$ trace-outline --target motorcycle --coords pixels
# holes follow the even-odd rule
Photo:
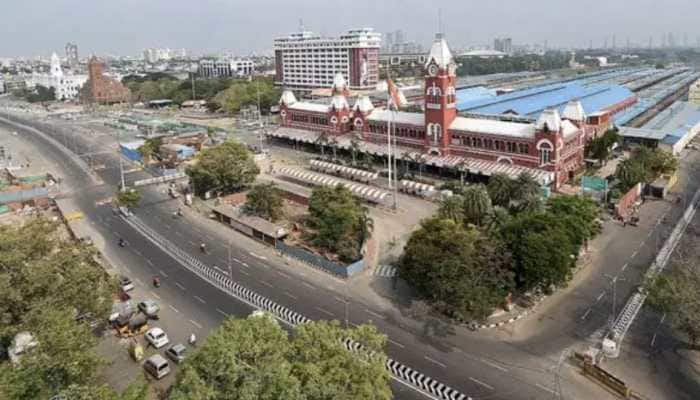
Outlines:
[[[126,242],[122,239],[119,240],[119,245],[120,247],[124,247],[126,246]]]
[[[153,280],[153,286],[157,288],[160,287],[160,281],[159,277],[154,277]]]

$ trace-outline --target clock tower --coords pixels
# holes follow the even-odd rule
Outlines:
[[[425,147],[430,153],[448,154],[450,141],[449,127],[457,116],[455,87],[456,81],[456,63],[442,34],[437,34],[425,65],[426,74],[425,79],[425,125],[426,130]]]

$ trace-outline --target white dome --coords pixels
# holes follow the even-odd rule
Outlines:
[[[574,121],[580,122],[585,121],[586,115],[582,105],[580,101],[573,100],[573,101],[568,102],[563,111],[562,118]]]
[[[560,132],[561,128],[562,121],[558,111],[555,109],[547,109],[542,112],[536,123],[536,129],[543,130],[546,124],[547,128],[551,131]]]
[[[338,72],[335,76],[333,82],[333,89],[339,91],[345,90],[347,87],[347,83],[342,73]]]
[[[363,113],[371,112],[374,108],[374,107],[371,101],[368,96],[362,96],[357,99],[357,100],[355,104],[355,109]]]
[[[454,59],[452,55],[448,45],[443,35],[438,33],[431,47],[429,55],[426,62],[426,67],[434,60],[437,65],[441,68],[447,68],[448,65],[454,63]]]
[[[333,107],[338,110],[345,109],[349,109],[349,105],[345,96],[339,95],[334,95],[332,98],[331,103],[331,107]]]
[[[284,104],[288,106],[293,104],[297,102],[297,101],[292,91],[288,90],[285,90],[282,94],[280,101],[280,104]]]

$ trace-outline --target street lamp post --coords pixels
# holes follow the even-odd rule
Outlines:
[[[603,275],[609,280],[612,287],[612,308],[611,313],[610,324],[611,330],[613,327],[615,322],[616,316],[616,287],[618,281],[623,281],[627,280],[623,278],[619,278],[619,276],[612,276],[608,274]]]

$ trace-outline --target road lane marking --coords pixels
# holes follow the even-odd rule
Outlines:
[[[288,292],[284,292],[285,295],[295,300],[296,300],[299,298],[294,295]]]
[[[503,372],[507,372],[508,370],[505,368],[499,365],[493,363],[487,360],[483,359],[480,360],[480,361],[487,365],[488,365],[499,370]]]
[[[425,359],[443,368],[447,368],[446,365],[429,357],[430,356],[424,356]]]
[[[238,263],[241,263],[241,260],[237,258],[233,257],[232,256],[232,260]]]
[[[159,296],[155,293],[152,291],[148,292],[155,298],[160,300],[160,296]]]
[[[401,348],[405,348],[406,347],[402,344],[398,342],[391,339],[388,339],[388,341],[397,346]]]
[[[178,282],[175,282],[175,285],[179,287],[180,289],[184,291],[185,289],[185,287]]]
[[[159,271],[159,272],[162,276],[167,278],[168,276],[164,271],[160,270]]]
[[[243,262],[240,263],[240,264],[245,267],[248,268],[249,266],[247,263]]]
[[[557,394],[556,391],[553,390],[538,383],[534,385],[541,389],[553,394]]]
[[[135,280],[139,285],[144,286],[145,286],[143,282],[138,278],[135,278]]]
[[[217,266],[213,266],[213,268],[217,270],[223,274],[227,276],[229,275],[228,271],[225,271],[220,268]]]
[[[306,282],[302,282],[303,285],[313,290],[316,290],[316,288],[310,284]]]
[[[261,283],[271,288],[275,288],[273,287],[275,286],[270,283],[266,281],[262,280],[260,280]]]
[[[635,250],[632,254],[630,258],[632,259],[632,258],[636,257],[637,253],[638,255],[638,250]]]
[[[133,250],[135,254],[136,253],[138,256],[142,256],[142,254],[139,250],[134,248]]]
[[[605,292],[601,292],[598,296],[597,295],[596,302],[598,302],[605,296]]]
[[[277,270],[274,271],[276,272],[280,275],[289,279],[291,279],[291,276],[287,274],[284,272]]]
[[[263,260],[267,260],[268,259],[264,256],[258,255],[256,253],[250,252],[249,253],[250,255],[256,258]]]
[[[201,303],[204,304],[206,304],[206,301],[199,297],[195,295],[193,297]]]
[[[229,314],[222,310],[218,308],[216,308],[216,311],[221,314],[225,316],[226,317],[230,316],[229,315]]]
[[[647,238],[651,237],[651,235],[655,232],[652,230],[648,233]]]
[[[585,320],[590,313],[591,313],[592,309],[590,308],[588,308],[588,309],[581,318],[581,320]]]
[[[642,241],[639,246],[638,249],[639,250],[641,250],[645,244],[645,243],[646,242]]]
[[[181,237],[183,236],[179,231],[175,231],[175,234]]]
[[[189,322],[196,326],[197,328],[202,329],[202,326],[195,321],[190,319]]]
[[[630,263],[627,263],[623,265],[621,269],[621,271],[625,271],[629,264]]]
[[[365,309],[366,312],[378,318],[382,319],[386,319],[386,317],[385,316],[372,311],[373,310]]]
[[[146,259],[147,262],[152,268],[154,265],[150,259]]]
[[[169,309],[170,307],[174,312],[179,313],[179,310],[174,307],[171,305],[169,305]]]
[[[333,313],[320,307],[315,307],[315,309],[330,316],[336,316]]]
[[[491,390],[495,389],[493,387],[483,382],[472,377],[469,377],[469,380],[486,388]]]
[[[240,269],[239,272],[247,276],[248,276],[250,275],[251,274],[246,271],[242,269]]]
[[[349,300],[344,299],[337,296],[333,297],[338,301],[342,303],[349,303]]]

